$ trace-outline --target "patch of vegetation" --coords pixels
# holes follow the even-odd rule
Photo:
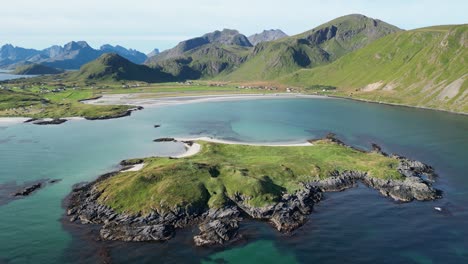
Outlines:
[[[330,140],[325,139],[313,142],[314,146],[292,147],[280,147],[235,145],[211,143],[199,141],[202,147],[201,152],[191,157],[176,159],[157,157],[143,159],[145,165],[142,170],[134,172],[122,172],[99,183],[98,188],[104,191],[100,198],[100,202],[109,206],[120,212],[147,213],[153,210],[169,210],[179,207],[191,207],[216,208],[225,205],[229,202],[229,197],[240,195],[247,198],[250,205],[259,207],[271,204],[279,200],[283,192],[291,193],[301,188],[301,183],[327,178],[337,171],[342,172],[348,170],[366,172],[372,177],[388,179],[401,179],[402,177],[396,169],[398,160],[373,152],[364,152],[335,143]]]

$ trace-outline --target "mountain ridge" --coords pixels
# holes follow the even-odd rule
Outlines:
[[[255,46],[246,63],[242,65],[235,71],[219,79],[224,80],[232,81],[239,80],[268,80],[276,78],[277,76],[287,74],[303,68],[311,68],[329,63],[348,53],[363,47],[381,37],[400,31],[401,29],[382,21],[358,14],[353,14],[337,18],[302,33],[274,41],[261,43]]]
[[[264,30],[263,32],[254,34],[248,37],[249,40],[253,46],[255,46],[260,43],[265,42],[272,41],[288,37],[288,35],[281,30],[279,29],[271,29],[269,30]]]
[[[127,49],[119,45],[115,46],[108,44],[103,45],[98,49],[94,49],[85,41],[71,41],[62,46],[56,45],[41,50],[31,49],[27,49],[9,44],[6,44],[0,47],[0,67],[13,69],[19,66],[27,65],[32,63],[41,64],[54,68],[71,69],[78,69],[85,64],[96,59],[104,53],[117,53],[135,63],[141,64],[148,58],[145,54],[133,49]]]

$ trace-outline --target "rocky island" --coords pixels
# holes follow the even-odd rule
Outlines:
[[[433,168],[418,161],[414,161],[401,156],[384,154],[377,145],[373,145],[373,150],[368,152],[348,146],[331,135],[323,139],[309,141],[309,146],[257,146],[237,144],[226,144],[203,141],[184,142],[188,148],[196,147],[200,151],[192,156],[143,158],[122,161],[122,170],[103,175],[95,181],[75,188],[69,198],[67,214],[72,222],[102,225],[99,236],[104,240],[137,241],[164,241],[173,238],[176,229],[198,224],[200,233],[193,238],[196,246],[223,245],[241,236],[238,232],[239,225],[244,217],[268,221],[280,232],[291,232],[304,224],[316,203],[320,202],[324,193],[344,190],[355,186],[360,182],[379,191],[382,195],[402,202],[434,200],[441,197],[441,192],[433,187],[426,179],[435,175]]]

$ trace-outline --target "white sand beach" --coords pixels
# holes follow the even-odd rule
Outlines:
[[[331,99],[335,99],[325,96],[285,93],[271,94],[235,94],[213,95],[189,96],[180,96],[166,97],[152,98],[148,96],[154,95],[156,94],[141,94],[136,93],[134,94],[107,94],[97,99],[84,101],[82,103],[98,105],[136,105],[146,107],[155,107],[169,105],[192,103],[196,103],[218,101],[254,100],[257,99],[277,99],[300,98],[310,98]]]
[[[196,138],[176,138],[175,140],[179,142],[186,141],[199,141],[197,140],[203,141],[224,144],[235,144],[239,145],[258,146],[284,147],[312,146],[313,144],[309,142],[298,143],[294,142],[290,143],[286,142],[282,143],[259,143],[241,142],[224,140],[216,139],[209,137],[200,137]],[[172,157],[175,158],[182,158],[189,157],[195,155],[200,152],[202,148],[200,144],[194,142],[193,145],[185,144],[186,148],[186,152],[182,154]]]
[[[313,144],[309,142],[281,142],[277,143],[259,142],[245,142],[233,141],[217,139],[209,137],[199,137],[195,138],[177,138],[174,140],[181,141],[195,141],[199,140],[204,141],[216,143],[226,144],[245,145],[254,146],[258,146],[287,147],[308,146],[312,146]]]
[[[142,164],[137,164],[132,166],[131,168],[124,170],[121,171],[123,172],[132,172],[141,170],[145,165],[144,163],[140,163]]]
[[[18,124],[23,123],[31,118],[17,117],[0,117],[0,125],[2,126],[6,126]]]

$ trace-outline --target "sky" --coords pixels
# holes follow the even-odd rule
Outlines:
[[[18,46],[30,48],[43,49],[56,44],[62,45],[70,41],[84,40],[97,49],[102,44],[117,44],[147,53],[156,48],[163,50],[173,47],[180,41],[225,28],[236,29],[247,36],[268,29],[281,29],[289,35],[298,34],[340,16],[356,13],[379,19],[404,29],[409,29],[442,24],[461,24],[468,23],[468,0],[384,0],[236,0],[232,1],[214,0],[81,0],[74,1],[58,0],[23,0],[3,1],[0,5],[0,45],[9,43]]]

